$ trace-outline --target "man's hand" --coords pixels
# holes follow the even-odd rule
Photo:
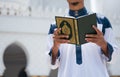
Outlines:
[[[97,33],[98,34],[87,34],[85,40],[88,42],[92,42],[100,46],[103,51],[103,52],[107,57],[108,55],[107,46],[107,42],[105,40],[102,32],[95,26],[93,26],[93,27]]]
[[[54,31],[53,35],[54,33],[53,37],[54,43],[52,49],[52,63],[54,66],[58,53],[58,51],[60,44],[67,43],[70,41],[66,39],[69,37],[66,35],[60,35],[59,33],[61,29],[62,28],[58,28]]]
[[[55,46],[56,45],[58,45],[64,43],[68,43],[70,41],[66,39],[70,36],[64,35],[60,35],[59,33],[61,29],[62,28],[57,28],[54,32],[54,36],[53,37]]]

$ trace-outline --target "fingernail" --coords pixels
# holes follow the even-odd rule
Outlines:
[[[66,37],[69,38],[69,36]]]
[[[86,37],[85,40],[87,40]]]
[[[70,41],[71,40],[68,40],[68,44]]]
[[[92,26],[95,27],[95,25]]]

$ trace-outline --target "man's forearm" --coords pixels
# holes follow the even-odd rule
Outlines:
[[[102,50],[105,55],[105,56],[109,57],[109,54],[107,46],[107,42],[101,46],[101,48]]]
[[[51,64],[54,65],[56,61],[58,54],[58,47],[54,46],[52,48],[52,60]]]

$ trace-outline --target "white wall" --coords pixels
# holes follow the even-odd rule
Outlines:
[[[31,17],[23,17],[7,16],[0,16],[0,22],[1,20],[0,25],[0,75],[2,75],[5,69],[3,62],[3,54],[7,46],[8,47],[10,44],[15,43],[20,43],[20,45],[24,48],[25,52],[27,55],[28,62],[27,69],[26,69],[28,74],[32,76],[33,75],[48,75],[50,70],[48,66],[46,57],[48,57],[45,54],[47,43],[46,44],[47,39],[46,41],[49,25],[50,27],[50,19],[33,18]]]

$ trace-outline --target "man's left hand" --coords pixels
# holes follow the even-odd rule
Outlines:
[[[104,38],[103,33],[95,26],[93,26],[93,27],[97,33],[98,34],[86,34],[86,36],[85,40],[88,42],[92,42],[98,45],[99,45],[106,55],[107,55],[107,43]]]

